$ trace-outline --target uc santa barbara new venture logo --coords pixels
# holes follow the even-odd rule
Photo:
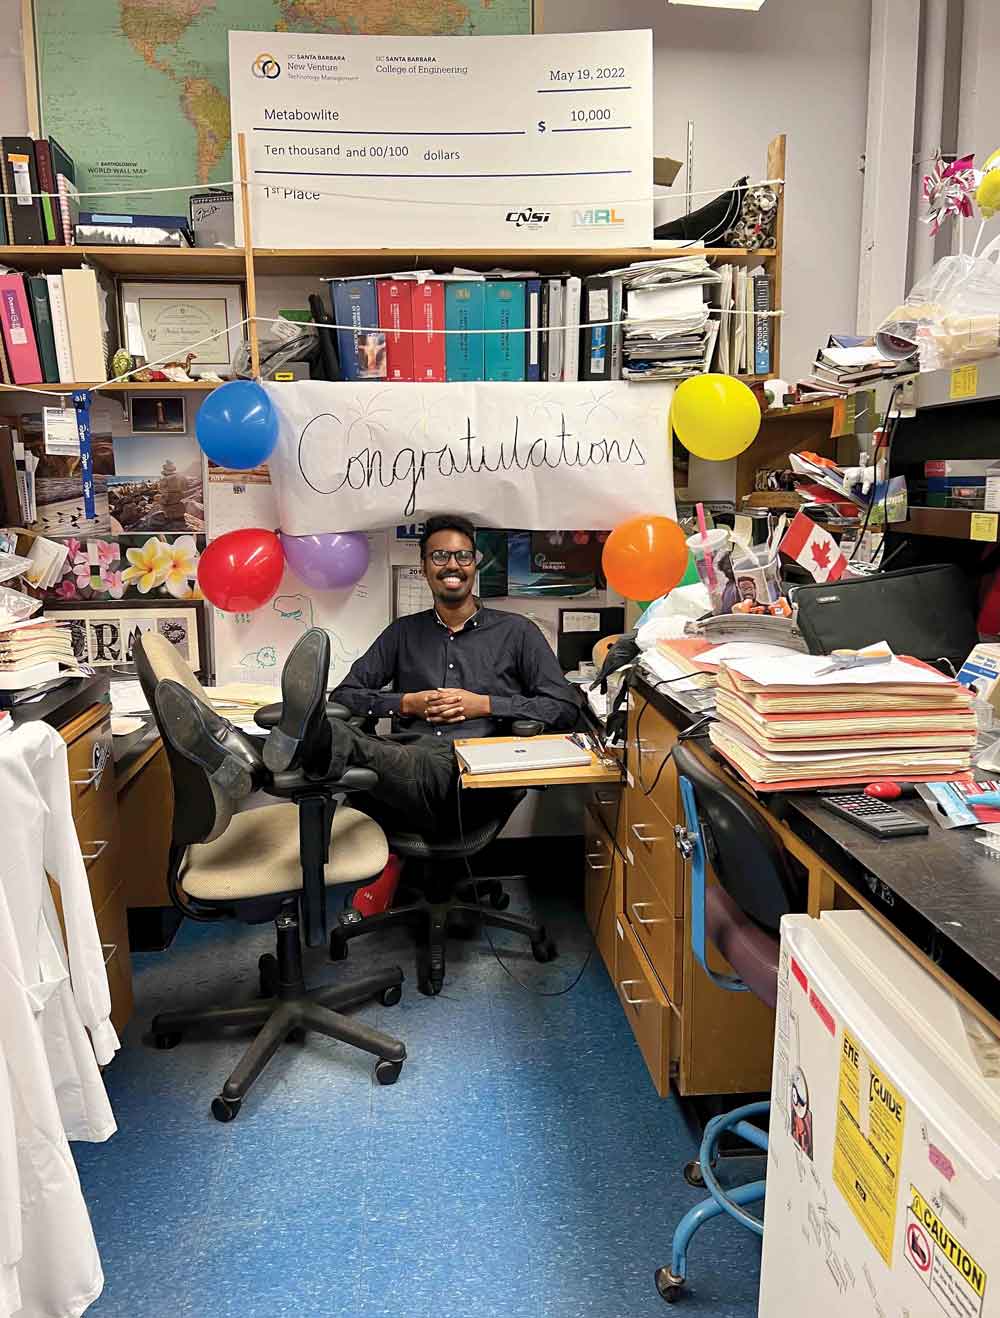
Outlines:
[[[274,57],[267,53],[262,53],[257,56],[252,65],[253,76],[271,80],[275,79],[280,75],[281,69],[280,65]]]

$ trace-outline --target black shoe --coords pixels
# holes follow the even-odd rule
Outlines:
[[[157,685],[154,698],[165,737],[178,752],[204,769],[212,782],[231,800],[239,800],[252,794],[268,776],[259,752],[252,742],[178,681],[163,679]]]
[[[294,646],[284,664],[282,674],[282,712],[279,722],[269,733],[263,752],[264,762],[274,774],[302,766],[308,772],[325,774],[330,762],[331,733],[326,711],[326,700],[330,655],[330,636],[320,628],[311,628]]]

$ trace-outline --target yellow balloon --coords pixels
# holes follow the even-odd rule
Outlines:
[[[983,219],[989,219],[1000,210],[1000,150],[994,150],[984,162],[982,177],[977,189],[976,197]]]
[[[752,443],[760,428],[761,412],[756,397],[745,383],[731,376],[720,374],[704,374],[688,378],[679,385],[674,394],[671,410],[671,420],[674,431],[686,449],[695,456],[712,461],[725,461],[740,454]]]

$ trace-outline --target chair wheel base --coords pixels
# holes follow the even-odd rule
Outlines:
[[[683,1175],[686,1182],[693,1187],[701,1189],[705,1187],[705,1181],[703,1175],[700,1161],[697,1159],[693,1159],[684,1166]]]
[[[654,1279],[658,1293],[666,1302],[672,1304],[682,1297],[686,1280],[682,1277],[678,1277],[667,1267],[661,1267],[654,1273]]]
[[[426,996],[436,996],[440,994],[443,988],[443,978],[438,978],[435,977],[422,979],[418,981],[418,989],[420,993]]]
[[[374,1077],[378,1084],[385,1086],[395,1084],[399,1077],[403,1065],[402,1061],[391,1061],[387,1059],[379,1059],[374,1069]]]
[[[510,905],[510,894],[503,890],[490,896],[490,905],[494,910],[501,911],[508,909]]]
[[[240,1111],[242,1104],[242,1099],[231,1100],[219,1095],[212,1101],[211,1110],[213,1116],[218,1122],[227,1123],[233,1121]]]
[[[535,960],[540,963],[547,963],[553,961],[558,955],[556,946],[554,942],[551,938],[546,937],[538,942],[532,944],[532,953]]]
[[[380,997],[381,1005],[388,1007],[398,1005],[402,997],[402,990],[400,985],[390,985],[383,990]]]
[[[285,1037],[286,1042],[295,1043],[300,1043],[305,1041],[306,1035],[306,1029],[300,1026],[296,1026],[289,1030]]]
[[[152,1039],[153,1045],[157,1050],[169,1050],[179,1045],[183,1037],[181,1031],[171,1031],[167,1032],[161,1032],[154,1034]]]

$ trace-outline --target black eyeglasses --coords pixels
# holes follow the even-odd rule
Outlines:
[[[464,549],[454,550],[437,549],[429,551],[427,556],[435,566],[445,566],[453,557],[460,566],[470,566],[476,561],[476,551],[472,549]]]

